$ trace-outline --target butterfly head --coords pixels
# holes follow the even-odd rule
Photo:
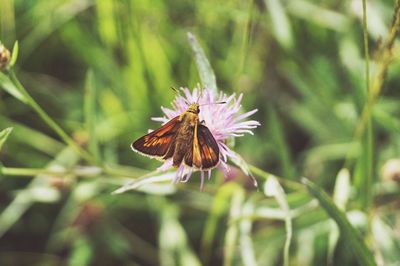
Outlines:
[[[199,104],[197,103],[192,103],[188,106],[187,111],[187,112],[196,113],[194,114],[199,114],[200,112]]]

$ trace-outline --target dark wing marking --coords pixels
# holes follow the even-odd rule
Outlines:
[[[133,150],[145,155],[152,157],[163,157],[160,159],[167,159],[172,157],[171,152],[173,153],[174,146],[176,135],[181,125],[181,121],[179,121],[179,116],[177,116],[159,128],[133,142],[131,146]]]
[[[219,148],[217,143],[215,139],[209,130],[206,126],[200,124],[198,127],[197,131],[198,145],[200,150],[201,160],[201,169],[209,169],[215,167],[219,162]]]

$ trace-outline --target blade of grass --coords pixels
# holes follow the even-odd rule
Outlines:
[[[248,54],[248,47],[250,43],[251,39],[252,20],[253,18],[254,1],[250,0],[247,4],[248,5],[246,15],[246,17],[241,27],[242,35],[241,39],[240,52],[239,62],[236,74],[237,77],[236,84],[239,84],[239,81],[245,67],[246,62]]]
[[[253,185],[258,188],[258,183],[256,179],[253,175],[251,171],[250,167],[247,163],[239,154],[232,151],[233,156],[231,157],[231,161],[242,170],[244,174],[251,178],[253,182]]]
[[[22,43],[21,56],[22,61],[26,60],[40,44],[54,32],[61,27],[78,15],[92,6],[94,2],[87,0],[71,0],[73,1],[68,1],[61,5],[53,7],[52,6],[53,10],[49,10],[50,16],[48,12],[44,12],[40,16],[36,16],[37,23],[33,29],[26,37]]]
[[[343,14],[332,10],[321,7],[316,3],[310,1],[298,0],[296,1],[289,1],[286,9],[289,14],[296,17],[303,19],[307,21],[326,28],[341,32],[349,28],[351,24],[351,19]]]
[[[26,189],[19,191],[17,195],[9,205],[1,212],[0,217],[0,238],[15,224],[30,207],[34,204],[34,200],[31,196],[30,189],[37,187],[43,187],[48,184],[48,180],[44,179],[42,175],[37,175],[26,187]],[[58,169],[61,167],[68,168],[74,165],[78,162],[78,158],[71,148],[68,147],[61,152],[52,162],[50,162],[46,168],[47,170]]]
[[[307,229],[303,230],[300,230],[300,231],[296,233],[296,240],[298,247],[296,251],[295,259],[296,263],[295,265],[313,265],[313,263],[316,253],[315,249],[311,248],[309,248],[315,246],[315,241],[317,237],[317,233],[313,230]],[[308,243],[305,246],[304,243]]]
[[[128,183],[123,186],[112,192],[112,194],[119,194],[123,193],[127,191],[136,189],[144,185],[149,184],[155,183],[159,182],[172,181],[176,175],[176,173],[174,172],[169,172],[163,173],[159,171],[154,171],[150,173],[136,179]]]
[[[118,43],[118,29],[116,24],[115,13],[115,6],[118,4],[111,0],[95,0],[95,4],[97,16],[97,22],[98,26],[99,34],[103,42],[107,44],[109,47],[113,47],[114,45]]]
[[[305,188],[299,182],[292,180],[287,179],[274,175],[278,180],[286,186],[294,190],[302,190]],[[265,180],[267,180],[270,175],[272,175],[272,174],[261,169],[253,165],[249,165],[249,169],[256,175],[260,177]]]
[[[13,128],[10,127],[5,129],[1,131],[0,132],[0,150],[1,152],[2,147],[10,134],[12,132]]]
[[[400,1],[397,0],[394,12],[393,21],[386,40],[385,44],[379,52],[379,60],[376,72],[368,91],[368,97],[367,101],[364,106],[362,112],[355,129],[354,138],[356,140],[362,138],[365,128],[368,127],[369,121],[375,104],[381,92],[389,66],[392,61],[393,57],[392,49],[397,35],[400,28]],[[348,168],[350,164],[349,158],[347,158],[345,164],[344,168]]]
[[[214,239],[217,239],[217,234],[218,222],[221,218],[227,211],[229,206],[229,199],[237,189],[237,184],[233,183],[227,183],[218,189],[218,191],[214,198],[211,208],[204,227],[201,243],[201,252],[203,261],[205,265],[209,265],[210,256]]]
[[[287,201],[285,192],[279,183],[276,177],[272,175],[270,175],[265,183],[264,188],[264,194],[268,197],[274,197],[278,203],[278,204],[285,214],[285,220],[286,238],[284,247],[283,262],[283,266],[290,266],[290,258],[289,254],[293,231],[292,233],[292,220],[289,206]]]
[[[96,87],[93,73],[90,69],[86,75],[85,89],[84,108],[85,121],[86,125],[86,129],[88,133],[88,147],[90,152],[98,164],[100,161],[100,156],[98,143],[97,139],[96,128],[97,123],[96,122],[96,97],[97,99],[96,92]]]
[[[269,129],[270,127],[271,133],[271,137],[274,141],[281,168],[281,174],[289,179],[293,179],[295,176],[295,170],[293,167],[294,164],[291,159],[289,147],[285,138],[284,130],[282,129],[282,125],[280,121],[274,108],[269,108],[269,115],[268,120],[270,124]]]
[[[306,187],[311,195],[315,197],[328,214],[336,223],[340,229],[341,235],[345,240],[348,245],[351,249],[355,257],[358,261],[360,265],[377,265],[372,254],[366,245],[361,236],[351,224],[344,213],[338,208],[324,191],[306,178],[302,178],[302,182]]]
[[[10,68],[14,66],[17,60],[19,51],[19,45],[18,41],[15,41],[12,52],[11,59],[10,58],[9,66]]]
[[[28,99],[21,93],[13,83],[6,75],[1,72],[0,73],[0,87],[13,96],[17,99],[24,103],[28,103]]]
[[[263,0],[268,9],[270,14],[273,28],[274,35],[277,40],[285,49],[290,50],[293,46],[293,37],[292,28],[289,20],[287,14],[286,14],[282,5],[282,1],[278,0]]]
[[[70,254],[68,258],[68,264],[66,265],[90,265],[94,255],[94,251],[91,242],[83,233],[79,238],[75,240],[72,246]]]
[[[82,148],[58,125],[41,107],[30,95],[24,87],[19,81],[16,76],[13,70],[10,70],[9,73],[10,78],[13,84],[17,89],[23,95],[25,100],[27,104],[31,106],[47,125],[57,133],[61,139],[71,147],[84,159],[89,162],[95,163],[94,158],[87,151]]]
[[[241,250],[241,255],[242,261],[245,266],[256,266],[257,264],[254,249],[253,243],[251,237],[252,225],[252,221],[251,216],[254,212],[254,203],[251,201],[249,201],[244,204],[243,209],[243,215],[248,218],[243,218],[239,225],[240,231],[240,238],[239,238]]]
[[[50,137],[39,131],[18,123],[16,121],[7,119],[6,117],[0,115],[0,127],[11,125],[13,125],[14,131],[13,135],[18,143],[29,146],[37,150],[53,157],[57,155],[65,145],[62,143]],[[29,138],[25,137],[29,135]]]
[[[194,34],[188,32],[187,35],[189,42],[194,53],[196,63],[202,85],[208,88],[214,92],[215,93],[217,93],[217,89],[216,78],[213,70],[203,50],[197,40]]]
[[[241,216],[242,210],[242,206],[245,199],[245,195],[244,191],[242,187],[237,186],[232,196],[231,203],[230,213],[229,218],[229,225],[226,231],[224,249],[224,261],[223,266],[229,266],[233,265],[233,261],[236,253],[236,244],[238,236],[239,228],[239,224],[234,222],[236,220]]]
[[[340,210],[345,211],[347,203],[349,199],[351,190],[350,173],[348,169],[343,168],[339,172],[336,179],[333,196],[333,200]],[[328,253],[327,264],[329,265],[333,265],[334,260],[334,252],[340,235],[339,230],[336,224],[332,222],[332,229],[329,235]]]
[[[0,1],[0,35],[4,42],[8,44],[15,40],[15,32],[16,32],[15,28],[16,24],[15,17],[15,0],[10,0],[6,1]]]
[[[366,163],[362,166],[363,170],[365,179],[362,183],[363,187],[361,195],[363,200],[363,207],[366,211],[370,208],[372,201],[373,165],[373,137],[371,115],[367,119],[367,129],[366,134],[363,139],[363,146],[364,151],[361,155],[366,158],[363,161]],[[369,96],[371,94],[370,89],[369,60],[368,35],[367,13],[366,0],[363,0],[363,32],[364,42],[365,64],[365,83],[366,89]],[[372,114],[372,111],[369,113]]]
[[[196,266],[201,264],[199,260],[190,248],[186,232],[178,219],[179,210],[177,206],[162,199],[157,199],[158,210],[160,217],[160,230],[159,234],[160,256],[161,265],[192,265]]]

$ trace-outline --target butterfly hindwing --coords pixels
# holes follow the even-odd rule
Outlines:
[[[197,138],[199,150],[199,154],[201,158],[201,169],[209,169],[214,167],[218,165],[219,161],[219,148],[217,143],[215,139],[210,131],[206,126],[199,124],[197,127]],[[196,154],[192,157],[196,158]],[[194,149],[194,154],[197,151]]]
[[[173,151],[176,135],[181,125],[181,121],[179,120],[179,116],[177,116],[159,128],[155,130],[133,142],[131,146],[133,150],[148,156],[153,157],[158,157],[162,159],[167,159],[173,156]]]

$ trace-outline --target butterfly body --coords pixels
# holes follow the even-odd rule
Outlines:
[[[167,160],[172,158],[173,166],[178,167],[183,163],[187,166],[203,170],[213,168],[219,164],[219,148],[217,143],[213,136],[207,127],[199,121],[199,115],[200,109],[198,103],[192,103],[182,114],[174,118],[159,128],[133,142],[131,146],[133,150],[147,156],[163,160]]]

